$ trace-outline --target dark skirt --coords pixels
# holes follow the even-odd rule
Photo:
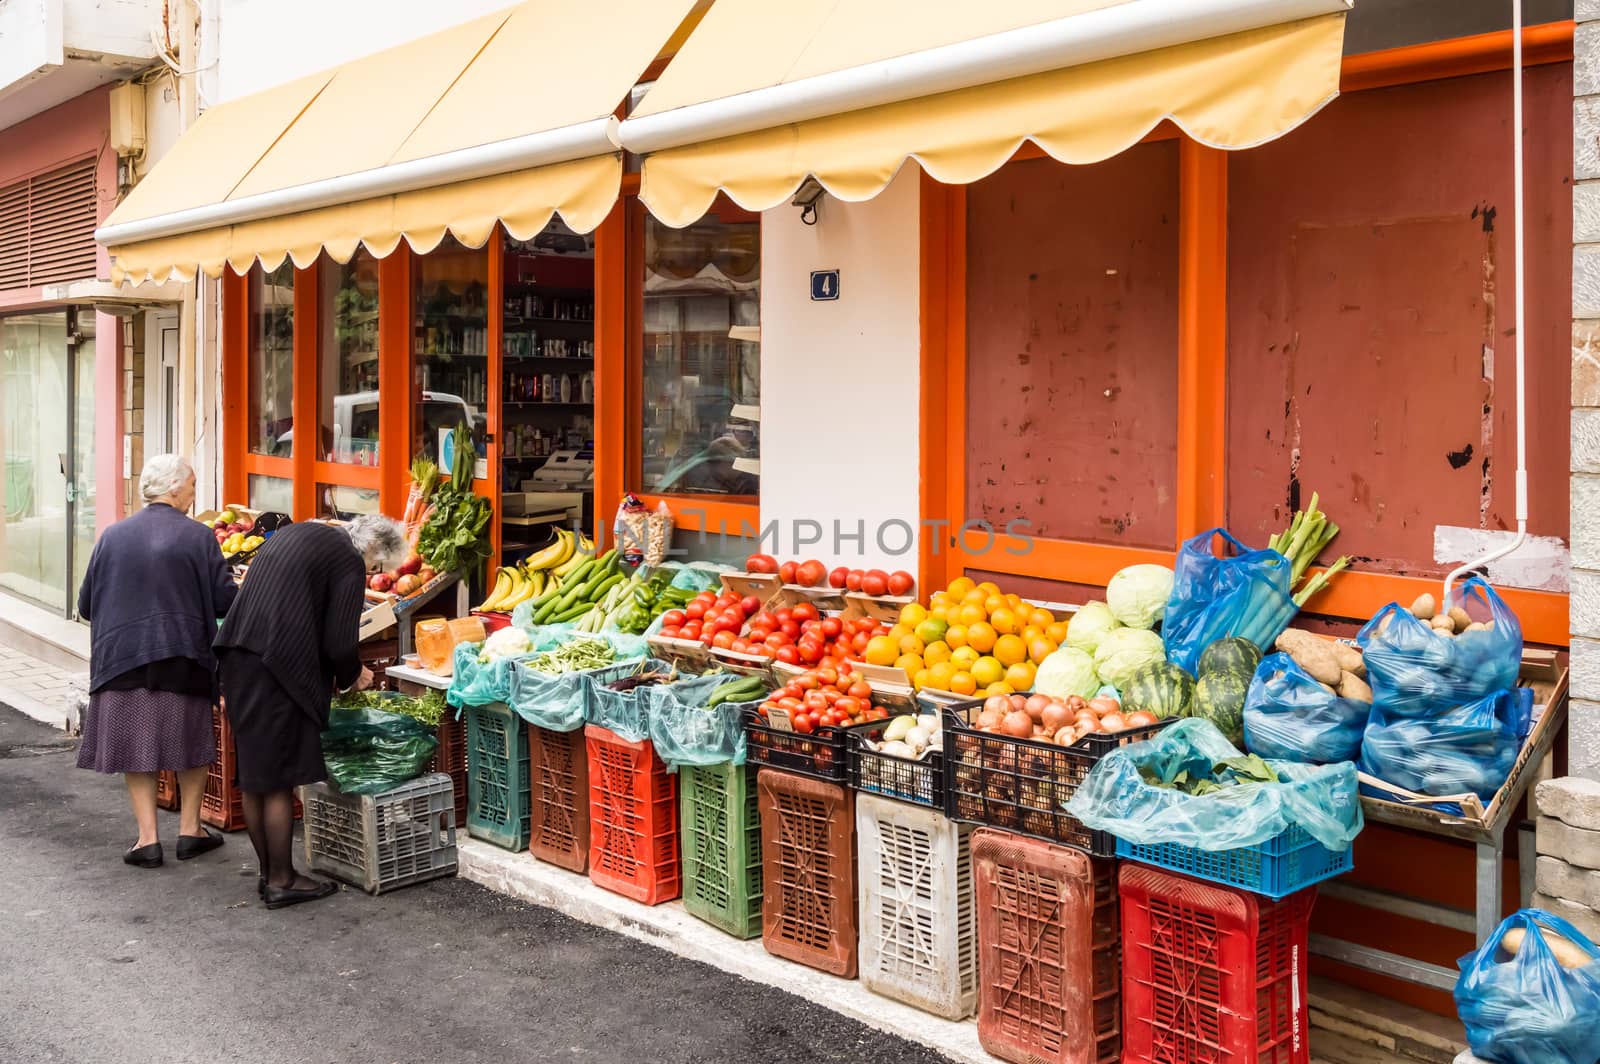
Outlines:
[[[247,792],[279,791],[326,780],[327,774],[322,752],[321,733],[325,724],[286,693],[274,674],[256,654],[233,647],[222,654],[219,669],[225,712],[233,733],[237,755],[237,778],[240,789]]]
[[[204,695],[194,695],[138,688],[129,690],[101,690],[91,695],[83,722],[83,732],[77,760],[78,767],[106,773],[185,771],[213,764],[217,758],[211,697]]]

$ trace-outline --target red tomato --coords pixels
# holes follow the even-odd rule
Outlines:
[[[716,595],[708,589],[697,594],[693,601],[703,603],[708,609],[716,600]]]
[[[775,573],[778,569],[778,563],[772,556],[758,553],[748,556],[745,563],[746,571],[756,573]]]
[[[786,608],[782,608],[775,612],[775,618],[780,626],[785,623],[795,619],[792,610]]]
[[[887,594],[888,590],[887,577],[874,570],[864,575],[861,584],[861,591],[867,595],[878,596]]]
[[[791,683],[798,686],[803,691],[808,691],[816,690],[820,685],[819,681],[814,671],[809,671],[795,678]]]
[[[791,723],[794,731],[803,734],[811,734],[814,730],[813,721],[809,715],[803,714],[791,718]]]
[[[786,561],[780,565],[778,572],[783,583],[788,584],[794,584],[797,570],[797,563],[790,561]]]
[[[727,648],[736,653],[744,654],[749,652],[749,644],[743,639],[735,637]]]
[[[680,632],[681,626],[671,625],[663,625],[659,630],[659,634],[665,638],[678,638]]]
[[[828,583],[830,587],[841,589],[845,587],[848,574],[848,568],[841,566],[830,571],[828,575]]]
[[[688,605],[683,612],[687,618],[697,620],[704,617],[707,609],[706,604],[696,599]]]
[[[854,569],[849,572],[846,582],[846,588],[851,591],[857,591],[861,590],[862,579],[863,575],[862,571],[858,569]]]
[[[852,649],[858,654],[864,653],[866,649],[871,637],[867,631],[858,631],[852,639],[851,644]]]
[[[801,635],[801,631],[799,623],[791,619],[783,621],[780,625],[780,630],[784,633],[791,639],[796,639]]]
[[[778,628],[779,620],[771,611],[762,610],[757,612],[751,619],[751,625],[764,627],[770,630]]]
[[[799,650],[802,661],[809,665],[815,665],[823,658],[823,650],[820,644],[812,642],[800,644]]]
[[[665,612],[662,616],[662,627],[681,627],[687,618],[686,611],[679,609],[674,609]]]
[[[800,564],[795,571],[796,582],[805,586],[816,586],[823,583],[827,576],[827,569],[819,560],[809,559]]]
[[[843,626],[837,618],[829,617],[821,620],[821,629],[824,636],[829,639],[835,639],[841,634]]]
[[[715,636],[721,634],[709,629],[702,632],[698,640],[704,645],[708,647],[712,646]]]
[[[820,684],[829,685],[837,684],[839,677],[837,669],[823,665],[816,670],[817,677]]]
[[[761,640],[768,650],[776,651],[788,645],[789,641],[780,633],[772,633],[767,635]]]
[[[801,603],[794,606],[790,611],[793,618],[797,621],[818,620],[820,615],[816,607],[810,603]]]
[[[848,694],[852,697],[861,701],[865,701],[870,699],[872,693],[872,689],[869,684],[864,681],[857,681],[849,685]]]
[[[914,586],[915,581],[911,574],[905,571],[895,571],[888,576],[887,584],[889,593],[898,596],[908,595]]]
[[[804,701],[807,712],[818,712],[825,711],[830,705],[823,690],[808,690]]]
[[[735,638],[732,632],[724,630],[719,630],[714,635],[712,641],[713,646],[720,649],[731,649],[733,643]]]
[[[786,695],[777,700],[777,704],[781,707],[792,712],[801,709],[803,705],[802,698]]]
[[[796,665],[800,663],[800,659],[798,649],[792,645],[784,645],[776,649],[776,659],[781,662],[792,665]]]
[[[747,616],[753,615],[759,611],[761,606],[760,600],[754,596],[746,596],[740,603],[743,613]]]
[[[683,626],[680,633],[680,638],[691,639],[698,638],[703,628],[702,622],[698,620],[689,620]]]
[[[850,696],[842,696],[834,704],[834,708],[851,719],[858,717],[862,711],[862,706],[859,700]]]
[[[770,629],[752,624],[749,629],[748,634],[748,638],[753,642],[764,642],[772,633]]]

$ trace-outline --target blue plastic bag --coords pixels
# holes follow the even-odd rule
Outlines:
[[[624,690],[615,690],[610,685],[621,679],[646,673],[672,674],[672,665],[652,658],[570,675],[581,678],[581,722],[598,725],[609,730],[625,741],[638,742],[648,738],[649,694],[657,685],[634,686]]]
[[[1570,923],[1541,909],[1523,909],[1507,918],[1480,948],[1457,961],[1461,972],[1453,994],[1474,1055],[1501,1064],[1593,1064],[1600,1059],[1600,950]],[[1571,969],[1561,966],[1545,937],[1550,931],[1560,935],[1592,959],[1587,965]],[[1515,953],[1502,947],[1502,940],[1515,928],[1525,932],[1521,946]]]
[[[1363,739],[1360,770],[1385,782],[1422,795],[1448,797],[1472,793],[1485,800],[1491,799],[1508,777],[1530,727],[1533,691],[1529,688],[1514,688],[1501,691],[1434,716],[1423,718],[1393,715],[1384,707],[1375,705]]]
[[[1370,704],[1336,695],[1305,672],[1288,654],[1274,653],[1262,661],[1251,684],[1244,708],[1244,733],[1246,749],[1265,758],[1321,764],[1355,760],[1359,753],[1371,709]]]
[[[1238,635],[1262,647],[1270,647],[1297,611],[1290,592],[1292,568],[1284,556],[1273,550],[1251,551],[1220,527],[1193,537],[1182,545],[1175,565],[1173,589],[1164,614],[1161,631],[1170,661],[1194,674],[1201,652],[1215,640]],[[1213,552],[1213,536],[1223,538],[1227,553],[1220,558]]]
[[[672,773],[684,765],[705,766],[726,763],[741,765],[746,761],[747,750],[743,719],[745,709],[760,703],[723,703],[709,710],[704,705],[714,690],[736,678],[723,673],[695,677],[647,689],[649,736],[656,751]]]
[[[478,660],[481,644],[471,643],[459,643],[453,649],[452,675],[446,698],[448,704],[458,709],[470,705],[487,705],[497,703],[511,703],[513,696],[513,659],[503,658],[480,664]]]
[[[1364,626],[1358,636],[1376,704],[1391,717],[1430,717],[1515,686],[1522,656],[1522,635],[1516,615],[1483,579],[1472,576],[1456,594],[1454,604],[1462,607],[1474,621],[1490,623],[1490,628],[1451,636],[1438,634],[1396,602],[1385,607]]]
[[[1138,769],[1147,767],[1169,780],[1181,770],[1208,777],[1216,763],[1243,756],[1208,719],[1187,718],[1165,728],[1153,738],[1125,745],[1106,755],[1093,768],[1064,808],[1092,830],[1104,830],[1134,845],[1176,844],[1216,852],[1258,845],[1298,825],[1330,851],[1346,849],[1364,826],[1354,765],[1347,762],[1323,767],[1284,761],[1268,761],[1284,781],[1227,787],[1218,792],[1199,796],[1146,783]]]

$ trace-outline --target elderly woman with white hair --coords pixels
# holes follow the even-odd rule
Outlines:
[[[181,455],[162,454],[148,460],[139,479],[145,508],[105,530],[93,549],[79,596],[78,611],[91,625],[90,699],[78,755],[78,767],[124,775],[138,830],[137,842],[123,857],[127,864],[150,869],[163,864],[163,850],[158,836],[156,802],[158,770],[177,772],[181,806],[176,855],[182,861],[221,846],[222,837],[200,826],[199,813],[208,768],[217,758],[212,718],[216,691],[216,664],[211,647],[217,620],[228,612],[237,590],[210,529],[186,516],[195,496],[195,471]]]
[[[257,552],[234,605],[215,640],[226,713],[235,738],[238,777],[247,829],[259,862],[259,890],[269,909],[327,897],[335,885],[298,875],[292,863],[293,789],[327,778],[321,744],[335,690],[366,689],[373,679],[358,657],[358,634],[367,572],[389,570],[404,561],[407,546],[403,526],[388,517],[367,514],[342,527],[314,521],[280,528]]]

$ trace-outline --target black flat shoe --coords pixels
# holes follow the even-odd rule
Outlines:
[[[269,884],[264,889],[263,895],[267,909],[277,909],[327,897],[335,893],[338,888],[335,883],[325,881],[312,888],[304,889],[274,887]]]
[[[156,868],[162,866],[164,858],[161,843],[157,842],[141,847],[130,848],[125,854],[123,860],[128,865],[147,869]]]
[[[201,836],[180,835],[176,848],[177,859],[181,861],[193,858],[222,846],[225,840],[219,833],[203,828],[205,834]]]

